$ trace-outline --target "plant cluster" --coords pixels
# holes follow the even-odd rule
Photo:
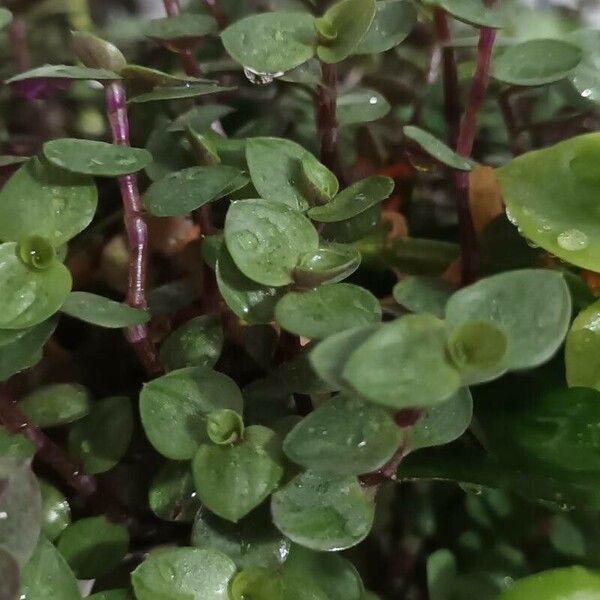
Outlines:
[[[93,30],[86,2],[56,8],[45,2],[7,2],[0,19],[12,57],[0,103],[6,108],[0,171],[0,600],[180,600],[371,600],[383,598],[566,600],[600,596],[597,558],[600,472],[600,187],[600,133],[596,133],[600,90],[600,31],[576,27],[575,19],[528,11],[517,3],[474,0],[274,0],[267,2],[204,0],[182,10],[178,0],[163,0],[166,17],[132,24],[131,31]],[[71,38],[63,64],[42,64],[55,35]],[[46,20],[47,39],[24,35],[26,26]]]

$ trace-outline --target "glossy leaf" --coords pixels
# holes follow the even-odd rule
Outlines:
[[[452,293],[452,287],[445,281],[439,278],[419,276],[406,276],[393,287],[393,295],[396,302],[408,310],[414,313],[430,313],[441,318],[444,318],[446,303]]]
[[[243,600],[249,597],[258,600],[312,600],[327,600],[323,593],[309,578],[299,577],[294,574],[289,574],[284,570],[269,569],[262,567],[253,567],[237,573],[230,586],[230,600]]]
[[[489,321],[498,326],[507,336],[508,345],[505,365],[510,369],[524,369],[540,365],[550,359],[562,344],[568,329],[571,315],[571,298],[566,283],[560,273],[547,270],[526,270],[502,273],[482,280],[455,293],[448,302],[446,308],[446,319],[452,327],[471,321]]]
[[[275,525],[291,540],[303,546],[314,550],[337,551],[352,547],[364,539],[371,529],[374,516],[374,502],[366,496],[357,479],[352,476],[337,476],[320,472],[306,471],[296,477],[284,487],[272,496],[272,512]]]
[[[228,54],[238,63],[261,73],[276,73],[293,69],[313,57],[316,38],[314,27],[314,19],[309,13],[281,12],[275,12],[249,16],[234,23],[224,30],[221,35],[222,41]]]
[[[461,156],[437,138],[428,132],[418,127],[412,126],[404,126],[403,131],[404,135],[415,143],[425,152],[439,162],[457,170],[466,171],[471,171],[475,163],[473,160]]]
[[[71,512],[69,504],[63,494],[56,488],[47,482],[40,480],[39,482],[42,502],[41,506],[42,514],[42,533],[48,540],[53,541],[60,536],[60,535],[71,522]]]
[[[220,253],[216,266],[216,277],[219,290],[227,306],[240,318],[249,323],[257,324],[273,322],[275,306],[278,300],[285,291],[285,288],[279,288],[264,286],[254,282],[243,274],[234,263],[227,249],[223,248]]]
[[[348,57],[358,46],[370,27],[376,13],[374,0],[340,0],[334,4],[326,11],[321,19],[330,26],[333,39],[327,40],[320,39],[317,51],[318,56],[324,63],[339,63]]]
[[[190,464],[186,462],[167,462],[159,470],[150,487],[148,498],[150,508],[160,519],[179,522],[191,522],[200,508],[200,503],[195,492]]]
[[[473,412],[473,402],[471,394],[468,388],[464,387],[460,389],[447,400],[440,404],[427,409],[408,432],[407,437],[406,451],[409,452],[421,448],[444,445],[456,440],[467,430],[471,423]]]
[[[168,598],[179,598],[189,600],[228,600],[228,585],[236,570],[234,562],[218,550],[181,547],[161,550],[150,554],[132,573],[132,581],[137,600],[158,600]]]
[[[19,404],[20,409],[32,424],[43,428],[72,423],[84,417],[89,413],[91,406],[91,396],[88,390],[81,385],[74,383],[59,383],[39,387],[23,398]]]
[[[93,474],[106,472],[114,467],[124,456],[131,440],[133,429],[133,413],[131,403],[127,397],[115,396],[95,403],[90,414],[72,427],[69,432],[69,448],[72,454],[78,457],[82,460],[86,472]]]
[[[359,268],[361,260],[360,252],[354,246],[342,244],[330,243],[332,244],[321,244],[318,249],[303,256],[293,272],[294,281],[298,285],[305,288],[312,288],[324,283],[336,283],[346,278]]]
[[[168,458],[175,460],[191,459],[200,445],[208,440],[206,432],[206,418],[210,412],[223,408],[228,408],[241,414],[243,410],[243,401],[241,393],[236,384],[227,376],[212,370],[198,367],[192,367],[174,371],[145,384],[140,395],[140,415],[146,435],[156,450]]]
[[[352,284],[339,283],[321,286],[313,290],[305,292],[289,292],[277,304],[275,310],[275,319],[282,328],[297,335],[321,339],[352,327],[379,322],[381,318],[381,307],[378,300],[368,290]]]
[[[338,125],[342,127],[375,121],[384,117],[390,112],[391,106],[384,96],[374,90],[364,89],[358,89],[343,95],[338,98],[337,103],[337,114]]]
[[[91,517],[81,519],[68,526],[62,534],[58,541],[57,548],[79,579],[90,579],[100,577],[112,571],[118,566],[128,550],[129,542],[129,535],[126,527],[109,522],[105,517]]]
[[[171,16],[166,18],[154,19],[147,23],[143,30],[144,35],[153,39],[169,41],[170,40],[184,40],[188,39],[201,38],[216,31],[218,26],[215,20],[211,16],[203,14],[184,14],[176,16]]]
[[[172,173],[152,184],[143,196],[143,204],[150,214],[161,217],[181,215],[188,213],[243,187],[249,182],[242,172],[235,168],[223,165],[214,166],[193,167]]]
[[[572,138],[549,148],[525,154],[509,162],[496,171],[503,197],[513,223],[521,229],[523,235],[537,245],[567,262],[591,270],[600,271],[600,250],[598,221],[596,217],[597,165],[600,152],[600,132]]]
[[[460,376],[447,360],[445,352],[446,332],[444,323],[433,316],[424,314],[406,316],[386,324],[366,339],[350,356],[344,366],[342,377],[359,394],[375,403],[399,409],[409,407],[424,407],[438,404],[449,398],[460,387]]]
[[[516,581],[510,588],[501,595],[499,600],[529,600],[536,597],[548,600],[574,600],[588,598],[592,599],[600,593],[600,576],[597,572],[578,566],[560,568],[541,572]]]
[[[485,5],[477,0],[426,0],[430,3],[442,9],[454,17],[468,24],[476,26],[494,28],[503,28],[506,24],[506,18],[499,10]]]
[[[410,0],[378,0],[376,4],[376,10],[374,18],[369,28],[354,51],[354,54],[374,54],[384,52],[393,48],[405,40],[417,22],[417,10]]]
[[[285,562],[290,552],[290,541],[273,526],[269,511],[260,508],[234,524],[205,511],[199,511],[194,522],[191,537],[191,543],[196,547],[207,549],[211,548],[221,551],[235,561],[238,569],[253,567],[276,567]]]
[[[44,155],[49,162],[55,166],[70,172],[86,175],[112,177],[128,174],[144,169],[152,162],[152,157],[147,150],[125,146],[120,146],[99,141],[64,138],[45,142],[43,149]]]
[[[133,597],[129,591],[125,589],[115,589],[113,590],[108,590],[96,593],[88,597],[88,600],[134,600]]]
[[[91,178],[61,170],[34,157],[22,166],[7,182],[0,192],[0,240],[18,242],[28,237],[37,236],[44,238],[56,247],[64,244],[88,226],[94,215],[97,203],[97,192]]]
[[[193,460],[193,471],[195,486],[200,500],[209,510],[228,521],[237,522],[266,499],[276,488],[283,475],[283,468],[280,441],[274,432],[263,426],[250,426],[245,431],[243,441],[229,446],[201,445]]]
[[[318,233],[308,219],[303,215],[283,205],[274,204],[265,200],[243,200],[232,203],[228,211],[225,223],[225,241],[229,252],[233,260],[242,273],[252,280],[263,285],[279,287],[291,283],[293,270],[305,254],[318,248]]]
[[[396,424],[388,411],[358,399],[345,396],[336,396],[326,402],[302,420],[286,437],[283,448],[286,454],[290,459],[308,469],[330,472],[345,475],[356,475],[377,470],[390,459],[398,448],[403,437],[403,432]]]
[[[565,360],[567,370],[566,375],[569,386],[577,386],[593,388],[600,390],[600,331],[597,326],[600,321],[600,301],[596,301],[590,306],[580,312],[573,322],[566,339]]]
[[[373,176],[359,181],[342,191],[328,204],[311,208],[307,213],[310,218],[316,221],[327,223],[342,221],[356,216],[366,211],[389,197],[394,187],[392,178],[380,176]]]
[[[569,75],[569,79],[582,98],[596,103],[600,102],[600,30],[596,29],[582,29],[570,34],[568,39],[581,48],[583,56],[581,61],[574,71]]]
[[[75,576],[67,563],[61,554],[45,537],[41,536],[33,555],[23,570],[21,580],[21,600],[46,600],[53,598],[64,600],[80,600],[81,596]]]
[[[75,291],[70,293],[61,307],[61,311],[70,316],[97,326],[108,328],[115,328],[128,327],[149,321],[150,315],[147,310],[133,308],[125,304],[114,301],[104,297],[86,292]]]
[[[529,40],[508,48],[493,63],[492,75],[501,82],[519,86],[536,86],[550,84],[565,78],[579,65],[583,55],[579,47],[566,41],[551,39],[539,39],[537,40]]]
[[[0,458],[0,515],[5,515],[0,521],[0,549],[8,552],[22,568],[34,551],[41,529],[41,497],[37,481],[32,471],[28,460],[5,458]]]
[[[157,87],[150,91],[131,97],[128,102],[132,104],[140,104],[152,102],[156,102],[191,99],[222,92],[231,91],[235,88],[227,87],[223,87],[210,83],[195,83],[187,84],[182,85],[164,86]]]

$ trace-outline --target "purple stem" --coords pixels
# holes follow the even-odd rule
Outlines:
[[[341,179],[337,151],[338,129],[336,112],[337,108],[337,65],[321,62],[322,77],[317,89],[315,105],[316,122],[320,138],[320,161]]]
[[[478,114],[484,101],[489,81],[492,53],[497,31],[489,28],[482,28],[480,33],[476,66],[471,85],[467,106],[460,125],[456,149],[458,154],[467,157],[472,153],[476,132]],[[468,284],[476,279],[478,270],[477,239],[471,216],[469,204],[469,176],[467,172],[457,172],[455,176],[456,197],[459,226],[459,231],[462,261],[462,285]]]
[[[142,210],[136,174],[129,174],[118,178],[124,209],[124,221],[130,250],[128,290],[126,299],[129,306],[141,309],[146,309],[145,287],[148,249],[148,233]],[[126,103],[126,93],[122,84],[115,81],[106,86],[107,113],[112,133],[114,143],[123,146],[130,146],[129,125]],[[133,347],[148,375],[155,375],[161,372],[155,347],[150,337],[147,324],[140,324],[126,329],[126,338]]]
[[[191,49],[192,48],[181,48],[178,52],[184,71],[189,77],[201,77],[202,72]],[[179,0],[163,0],[163,4],[166,12],[169,17],[174,17],[180,15],[180,9]]]

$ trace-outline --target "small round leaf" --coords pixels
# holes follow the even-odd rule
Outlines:
[[[39,480],[42,503],[42,533],[49,541],[55,541],[71,522],[71,512],[70,507],[64,495],[55,487],[44,481]]]
[[[303,256],[293,273],[295,284],[305,288],[312,288],[324,283],[336,283],[346,278],[358,269],[361,261],[361,255],[356,246],[332,243],[330,244],[321,244],[318,249]]]
[[[88,390],[81,385],[74,383],[60,383],[47,385],[38,388],[23,398],[19,404],[20,409],[32,424],[43,428],[72,423],[84,417],[90,412],[91,404],[91,396]]]
[[[169,461],[163,465],[152,482],[149,491],[148,498],[150,508],[160,519],[177,522],[192,522],[201,505],[194,489],[192,474],[189,462],[173,462]]]

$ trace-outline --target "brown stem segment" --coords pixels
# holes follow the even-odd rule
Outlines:
[[[31,59],[28,48],[27,41],[27,33],[25,19],[19,15],[14,15],[13,19],[9,27],[9,36],[12,53],[16,64],[20,72],[27,71],[31,66]]]
[[[337,150],[338,131],[337,116],[337,65],[321,62],[322,77],[317,89],[315,104],[316,122],[320,139],[320,161],[340,178]]]
[[[136,174],[129,174],[118,178],[124,210],[124,221],[130,250],[127,302],[133,308],[146,309],[145,289],[148,254],[148,230],[143,215]],[[128,120],[125,89],[120,82],[112,82],[106,86],[106,96],[107,112],[114,143],[125,147],[130,145]],[[161,369],[158,361],[156,349],[150,337],[147,325],[141,324],[126,329],[126,338],[133,347],[147,373],[152,376],[160,373]]]
[[[468,103],[461,122],[456,149],[458,154],[467,157],[472,153],[476,132],[478,114],[484,101],[489,81],[492,55],[496,34],[495,29],[483,28],[480,32],[476,65],[469,94]],[[459,172],[455,174],[456,196],[462,261],[462,285],[468,284],[476,279],[478,271],[477,239],[470,212],[469,203],[469,176],[467,172]]]
[[[202,0],[203,4],[212,17],[216,20],[220,27],[223,27],[226,23],[226,19],[224,14],[221,10],[216,1],[217,0]]]
[[[46,464],[60,476],[70,487],[83,496],[88,497],[94,494],[97,488],[97,483],[94,477],[82,473],[80,464],[61,448],[46,436],[40,429],[29,423],[12,399],[5,390],[0,390],[0,421],[11,433],[24,435],[32,442],[36,449],[36,455],[38,459]]]

